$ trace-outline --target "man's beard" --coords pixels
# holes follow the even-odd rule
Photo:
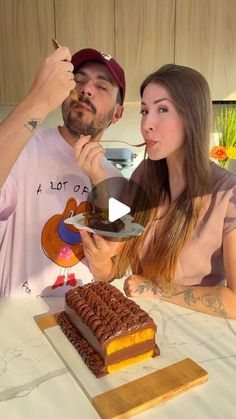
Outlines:
[[[79,102],[85,104],[91,108],[91,112],[94,116],[93,120],[89,123],[85,123],[83,120],[83,111],[73,111],[77,115],[72,118],[72,111],[74,106],[76,106],[76,102],[72,101],[68,106],[64,101],[62,104],[62,114],[65,125],[72,135],[76,137],[76,139],[82,135],[90,135],[92,139],[96,138],[98,134],[99,134],[106,129],[110,122],[114,113],[115,106],[109,111],[105,114],[98,114],[96,109],[94,105],[86,98],[79,98]]]

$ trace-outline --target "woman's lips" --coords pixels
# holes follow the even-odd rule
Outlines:
[[[146,144],[148,148],[151,148],[157,145],[158,144],[160,143],[158,141],[150,140],[145,140]]]

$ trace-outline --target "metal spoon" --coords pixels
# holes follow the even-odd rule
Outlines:
[[[73,100],[78,102],[78,97],[75,91],[75,89],[74,89],[70,91],[70,96]],[[52,45],[53,43],[54,49],[55,49],[59,48],[59,44],[57,40],[53,38],[52,41]]]
[[[103,142],[108,143],[123,143],[133,147],[142,147],[146,145],[146,143],[134,144],[132,144],[128,142],[121,140],[101,140],[102,144]]]

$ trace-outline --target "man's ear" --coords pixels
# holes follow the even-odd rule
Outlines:
[[[113,124],[117,122],[122,116],[124,109],[124,107],[120,105],[117,104],[115,110],[114,114],[111,119],[111,124]]]

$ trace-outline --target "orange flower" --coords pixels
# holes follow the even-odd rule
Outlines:
[[[228,157],[226,148],[223,146],[216,146],[212,148],[210,152],[210,157],[211,157],[218,160],[222,161],[227,159]]]

